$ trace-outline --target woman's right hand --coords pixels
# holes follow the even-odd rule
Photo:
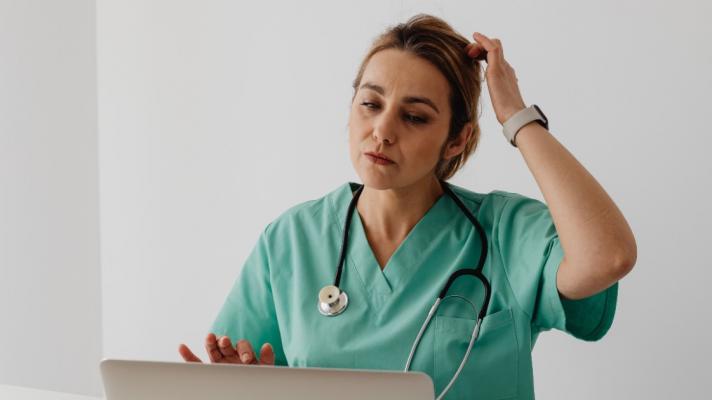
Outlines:
[[[258,360],[249,341],[243,339],[238,341],[235,347],[232,346],[232,342],[229,337],[225,336],[218,338],[213,333],[209,333],[206,338],[205,343],[205,348],[212,363],[246,364],[259,365],[274,365],[274,352],[271,344],[265,343],[260,350],[260,356]],[[184,344],[180,344],[178,351],[182,357],[187,362],[203,362]]]

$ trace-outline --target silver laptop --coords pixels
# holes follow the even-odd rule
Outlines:
[[[421,372],[408,372],[313,368],[297,368],[278,366],[186,363],[182,362],[163,362],[109,359],[103,359],[100,364],[106,400],[182,400],[205,399],[216,400],[259,399],[359,400],[372,398],[422,400],[432,400],[434,396],[433,383],[429,376]]]

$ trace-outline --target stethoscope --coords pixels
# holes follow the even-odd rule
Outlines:
[[[466,352],[457,370],[448,384],[437,398],[441,399],[451,387],[461,372],[468,358],[475,341],[478,337],[481,324],[487,310],[490,299],[490,286],[489,282],[482,273],[482,269],[487,256],[487,241],[485,232],[479,223],[457,196],[452,191],[447,182],[440,180],[441,185],[445,193],[450,196],[476,229],[481,240],[482,249],[477,268],[473,269],[466,268],[458,270],[451,275],[432,306],[416,337],[407,360],[404,372],[408,371],[420,341],[432,318],[443,300],[450,297],[459,298],[467,302],[472,308],[474,313],[478,315]],[[318,309],[321,314],[327,316],[335,316],[341,314],[346,308],[348,304],[348,296],[339,287],[347,246],[349,229],[354,208],[365,185],[361,185],[354,193],[347,213],[339,262],[334,284],[323,287],[319,292]],[[478,314],[473,303],[462,296],[456,295],[445,296],[450,287],[457,278],[464,275],[472,275],[479,279],[484,287],[484,299],[482,307]]]

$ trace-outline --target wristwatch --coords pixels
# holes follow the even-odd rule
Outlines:
[[[548,120],[541,109],[537,105],[533,104],[533,105],[519,111],[507,119],[503,125],[503,131],[504,135],[514,147],[518,147],[515,143],[515,139],[518,132],[522,127],[533,121],[537,122],[548,130]]]

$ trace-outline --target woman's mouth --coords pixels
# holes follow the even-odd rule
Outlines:
[[[394,162],[384,156],[381,155],[377,153],[367,152],[365,154],[368,159],[374,163],[380,165],[387,165],[394,164]]]

